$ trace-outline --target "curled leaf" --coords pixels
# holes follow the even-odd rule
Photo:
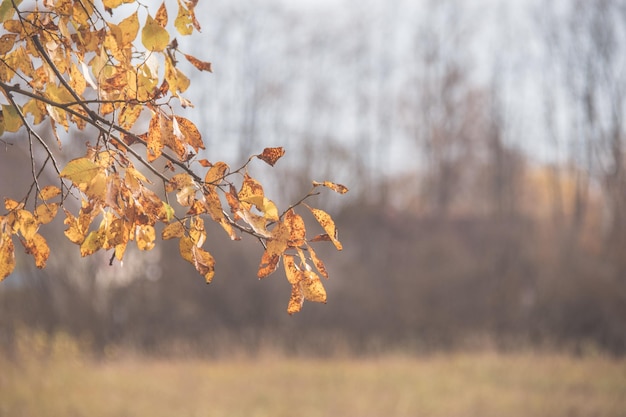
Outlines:
[[[319,186],[323,186],[333,190],[334,191],[341,194],[344,194],[348,192],[348,188],[345,186],[341,184],[335,183],[329,181],[325,181],[321,182],[313,181],[313,185],[316,187]]]

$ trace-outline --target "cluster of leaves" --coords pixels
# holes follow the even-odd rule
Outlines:
[[[112,250],[111,261],[122,261],[129,242],[134,241],[140,250],[151,250],[155,245],[157,223],[163,223],[162,239],[179,239],[180,254],[210,283],[215,274],[215,260],[203,247],[206,237],[204,220],[209,219],[220,225],[232,240],[238,240],[241,233],[253,235],[265,248],[257,275],[262,279],[276,270],[282,260],[292,292],[288,307],[289,314],[299,311],[304,300],[325,302],[326,295],[319,276],[328,277],[326,269],[309,243],[317,241],[330,241],[341,250],[333,220],[329,215],[304,203],[322,185],[342,194],[348,191],[344,186],[329,182],[313,182],[313,188],[306,196],[280,214],[275,204],[265,196],[262,185],[249,174],[248,166],[255,157],[273,166],[284,153],[282,148],[266,148],[261,154],[252,156],[241,168],[232,169],[224,162],[210,162],[197,156],[204,146],[200,132],[193,122],[175,113],[174,107],[185,108],[193,104],[183,96],[191,81],[177,66],[178,58],[183,57],[200,71],[212,71],[211,64],[181,52],[168,30],[168,10],[164,2],[152,16],[149,8],[134,0],[102,0],[103,12],[90,0],[44,0],[43,4],[35,3],[30,11],[20,9],[21,0],[1,0],[0,21],[6,33],[0,37],[0,88],[7,102],[1,106],[0,134],[25,129],[31,152],[33,184],[22,201],[5,199],[6,215],[0,217],[0,280],[9,275],[15,267],[14,237],[18,238],[39,268],[44,268],[50,252],[47,242],[38,232],[39,227],[50,222],[63,207],[66,238],[79,246],[82,256],[88,256],[100,250]],[[34,127],[48,120],[60,148],[62,141],[57,131],[91,127],[97,143],[88,146],[85,155],[70,161],[63,167],[55,157],[49,144]],[[194,14],[197,0],[178,0],[174,26],[179,35],[189,35],[201,28]],[[294,210],[301,205],[307,207],[326,233],[307,239],[304,221]],[[39,178],[47,164],[51,163],[59,178],[59,185],[40,187]],[[76,215],[65,202],[70,195],[82,202]],[[123,9],[128,15],[114,24],[104,13],[114,14]],[[35,148],[44,149],[46,158],[39,168],[35,163]],[[163,183],[163,198],[154,191],[155,181]],[[156,169],[155,161],[163,161],[164,169]],[[26,210],[29,200],[34,209]],[[173,194],[177,203],[169,204]]]

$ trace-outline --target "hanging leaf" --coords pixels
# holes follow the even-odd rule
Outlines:
[[[313,185],[316,187],[319,186],[323,186],[329,188],[338,193],[343,194],[344,194],[348,192],[348,188],[341,184],[331,182],[327,181],[321,182],[313,181]]]
[[[16,107],[12,105],[1,105],[1,113],[3,121],[3,127],[4,131],[11,132],[16,132],[20,129],[23,124],[23,122],[18,111]]]
[[[155,245],[155,238],[156,236],[154,227],[150,225],[137,225],[135,232],[136,235],[135,238],[138,248],[145,251],[153,249]]]
[[[212,72],[212,64],[209,62],[202,61],[198,59],[191,55],[185,54],[183,54],[188,61],[195,67],[199,70],[201,71],[205,71]]]
[[[290,298],[287,309],[288,314],[291,315],[300,312],[304,301],[304,296],[301,288],[299,284],[292,285],[292,289]]]
[[[120,22],[118,26],[121,34],[121,40],[123,45],[131,45],[136,38],[138,33],[139,27],[139,23],[138,16],[137,12],[135,12]]]
[[[189,10],[178,0],[178,13],[174,23],[177,30],[181,35],[188,35],[192,34],[193,30],[193,21],[192,16]]]
[[[142,32],[142,43],[148,51],[159,52],[164,50],[169,43],[169,34],[165,28],[163,27],[148,14]]]
[[[15,258],[14,247],[13,242],[10,235],[4,233],[0,235],[0,282],[5,278],[12,273],[15,267]]]
[[[180,222],[176,221],[176,222],[170,224],[165,227],[162,232],[162,239],[166,240],[174,238],[181,238],[184,234],[184,225]]]
[[[168,21],[168,17],[167,10],[165,6],[165,2],[163,2],[159,8],[155,16],[155,22],[159,24],[162,28],[166,28]]]
[[[61,193],[61,191],[58,187],[50,185],[48,185],[42,189],[39,196],[42,200],[47,201],[57,196]]]
[[[45,239],[39,234],[34,234],[30,239],[22,240],[22,243],[25,249],[27,254],[31,254],[34,258],[36,267],[40,269],[44,268],[48,259],[50,254],[50,250]]]
[[[312,208],[307,205],[310,210],[316,219],[326,232],[333,243],[337,250],[342,250],[342,246],[337,237],[337,231],[333,220],[330,215],[323,210],[319,209]]]
[[[37,221],[41,224],[46,224],[53,220],[56,215],[58,211],[59,205],[58,203],[45,203],[38,206],[35,211],[35,216]]]
[[[257,157],[265,162],[271,166],[274,166],[277,161],[283,156],[285,152],[282,147],[275,147],[271,148],[265,148],[261,154],[257,155]]]
[[[192,246],[192,252],[193,264],[197,271],[202,275],[203,275],[207,284],[211,283],[215,273],[215,261],[212,255],[208,252],[196,246]]]
[[[324,264],[318,257],[316,253],[310,245],[307,245],[307,249],[312,261],[319,273],[327,279],[329,278],[329,276],[326,269]]]
[[[300,282],[301,287],[304,298],[309,301],[315,302],[326,303],[327,294],[318,275],[311,271],[304,271],[304,278]]]
[[[216,184],[223,180],[225,174],[229,167],[226,163],[220,161],[217,162],[210,168],[205,177],[205,182],[208,184]]]

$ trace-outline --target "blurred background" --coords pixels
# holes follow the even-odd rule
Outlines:
[[[344,252],[320,244],[319,251],[330,273],[327,305],[308,303],[294,318],[285,314],[290,287],[280,272],[260,282],[255,276],[262,249],[252,238],[230,243],[214,228],[205,246],[217,260],[216,276],[210,287],[178,254],[177,247],[165,241],[149,253],[128,252],[123,265],[108,266],[110,254],[99,253],[82,260],[78,248],[63,238],[62,216],[43,231],[53,250],[46,270],[36,270],[31,259],[20,255],[17,271],[0,285],[0,346],[11,352],[22,329],[67,334],[86,341],[98,353],[116,345],[147,354],[188,354],[218,356],[239,350],[249,354],[270,350],[290,355],[375,354],[396,351],[412,353],[482,348],[515,349],[522,347],[560,349],[576,353],[599,351],[622,356],[626,349],[626,2],[621,0],[514,1],[349,0],[325,1],[232,0],[202,2],[196,11],[204,32],[192,41],[179,38],[180,50],[213,63],[213,75],[183,67],[193,80],[187,96],[196,106],[184,115],[197,123],[208,147],[202,157],[236,166],[268,146],[284,146],[287,152],[274,168],[255,163],[250,170],[266,184],[266,194],[283,208],[308,192],[311,180],[340,182],[351,189],[347,195],[324,194],[310,203],[334,215]],[[28,188],[30,178],[15,175],[28,161],[27,146],[16,136],[0,152],[0,195],[20,199]]]

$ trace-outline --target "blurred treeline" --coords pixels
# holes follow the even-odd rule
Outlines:
[[[388,349],[426,350],[494,346],[504,349],[532,346],[583,350],[597,348],[618,354],[626,353],[626,71],[626,0],[542,1],[368,1],[296,6],[275,2],[211,1],[199,16],[204,29],[202,41],[180,46],[214,62],[215,74],[201,80],[190,98],[196,105],[190,118],[202,121],[209,160],[223,159],[235,165],[266,146],[285,146],[287,153],[274,169],[253,165],[253,173],[274,184],[266,192],[283,207],[307,192],[310,179],[339,181],[352,189],[344,198],[330,193],[310,202],[333,213],[345,251],[319,247],[330,273],[328,305],[306,304],[300,314],[290,318],[285,311],[290,289],[281,271],[260,282],[255,277],[262,248],[250,239],[230,243],[217,228],[205,246],[217,259],[217,275],[209,288],[179,256],[176,247],[165,242],[150,253],[129,253],[123,265],[108,266],[109,253],[81,260],[76,246],[57,240],[47,270],[37,271],[28,259],[21,260],[19,272],[0,285],[0,344],[10,348],[15,330],[26,325],[52,332],[59,330],[86,337],[98,351],[115,344],[154,353],[183,352],[221,354],[236,350],[276,349],[288,353],[376,352]],[[20,165],[29,164],[19,137],[0,154],[1,194],[20,198],[29,178],[8,180]]]

